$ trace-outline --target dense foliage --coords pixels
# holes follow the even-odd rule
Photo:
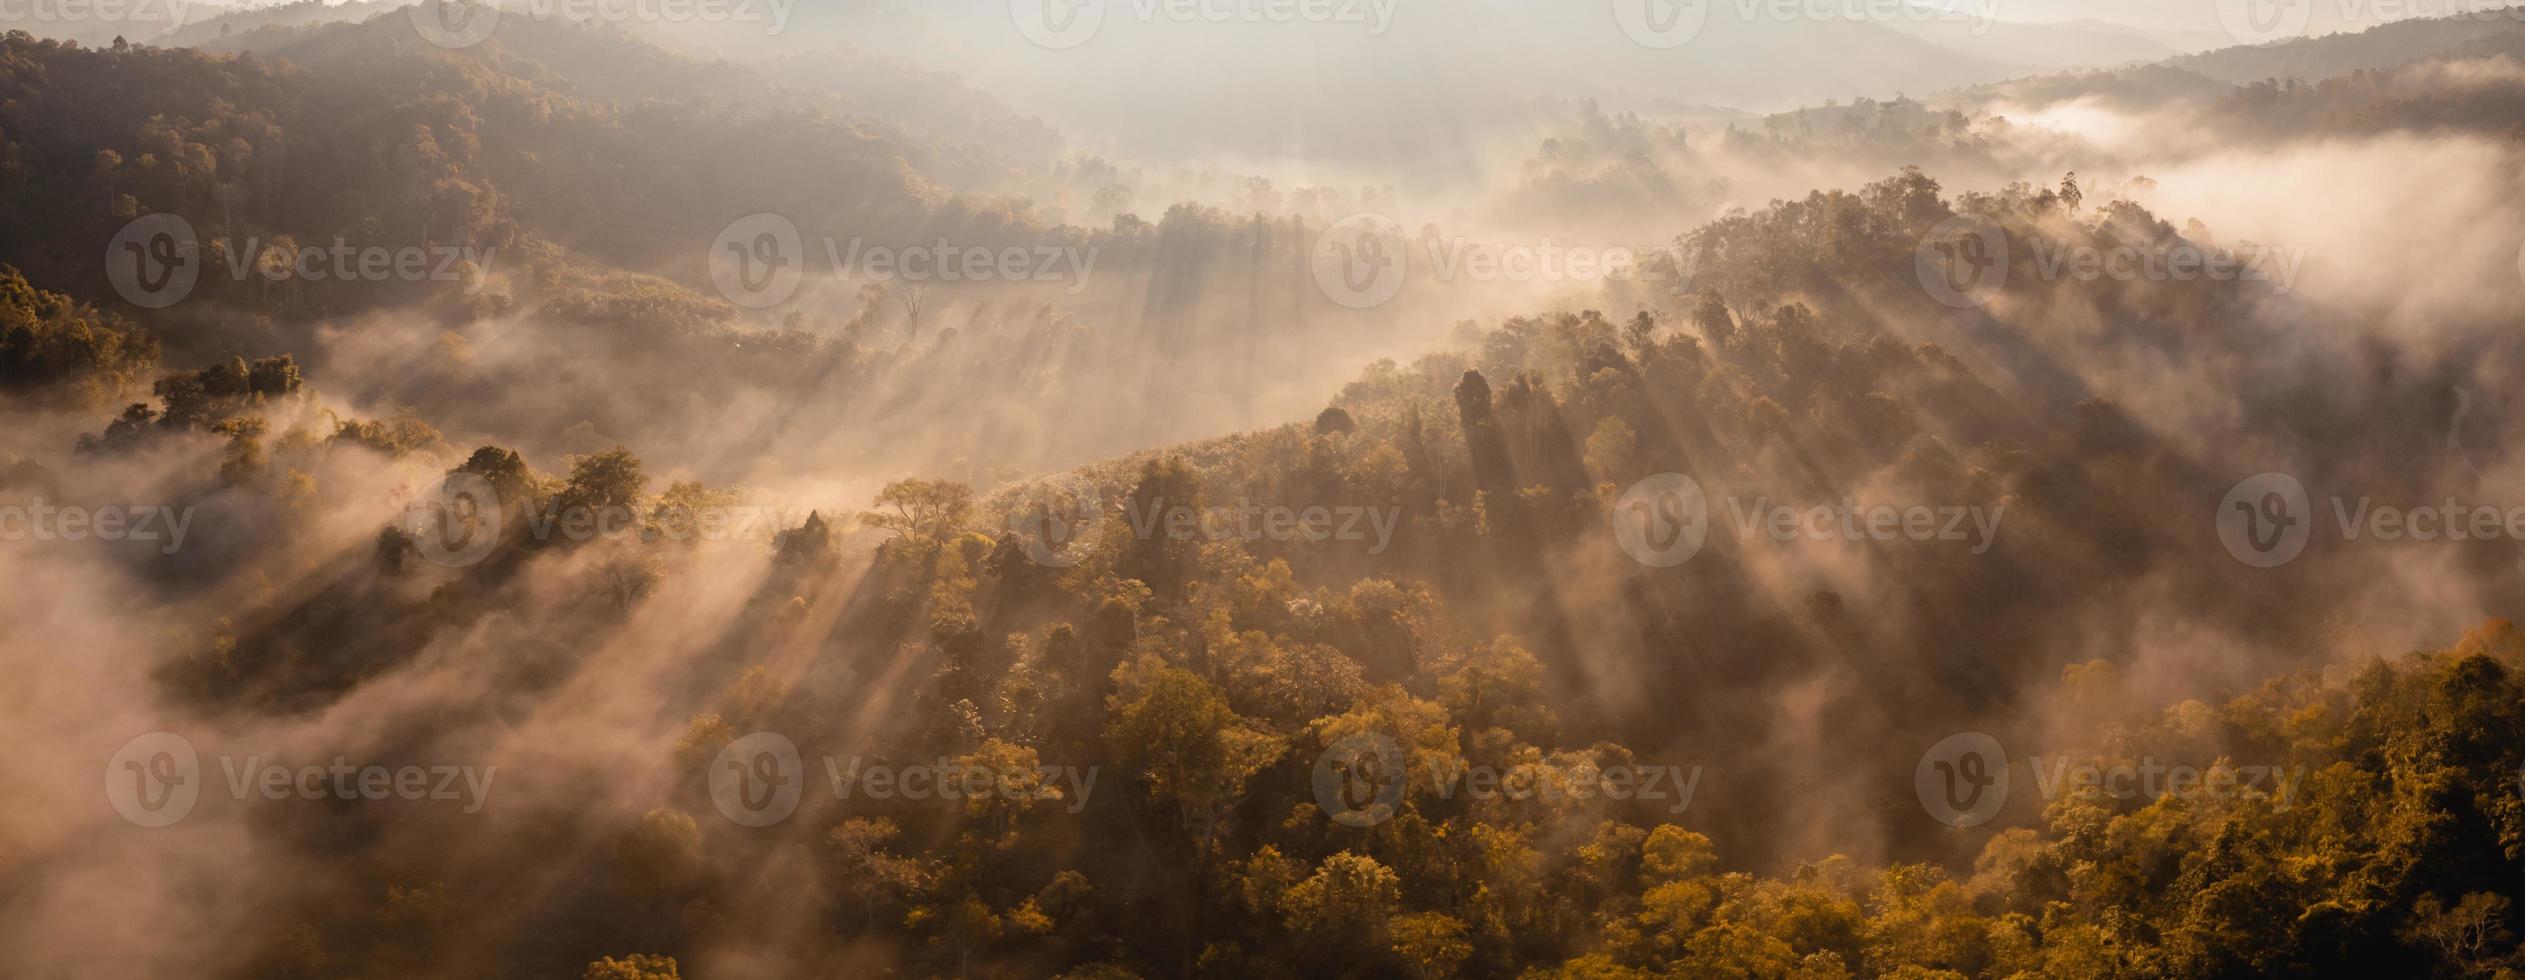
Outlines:
[[[1231,196],[1131,213],[1140,180],[948,78],[868,54],[739,70],[596,31],[527,21],[461,53],[422,44],[397,19],[282,7],[193,51],[0,38],[0,403],[27,422],[0,470],[0,501],[143,491],[201,513],[184,554],[101,549],[153,656],[127,679],[197,732],[345,730],[377,756],[515,759],[485,812],[281,803],[251,809],[215,842],[276,871],[222,942],[251,977],[553,976],[661,980],[719,964],[755,975],[1742,978],[2493,976],[2525,972],[2525,633],[2495,618],[2428,650],[2386,649],[2360,622],[2422,591],[2443,611],[2525,603],[2513,542],[2461,542],[2419,564],[2327,545],[2293,568],[2245,576],[2202,519],[2236,480],[2271,465],[2396,501],[2479,494],[2525,418],[2500,407],[2525,365],[2512,325],[2447,324],[2442,348],[2404,347],[2254,279],[2079,278],[2046,267],[2064,254],[2197,255],[2222,240],[2138,203],[2147,183],[1941,181],[1930,173],[2031,170],[2057,152],[1983,109],[2042,91],[2193,102],[2266,138],[2444,131],[2513,138],[2515,34],[2429,27],[1920,100],[1866,100],[1694,127],[1571,103],[1497,201],[1506,220],[1658,229],[1647,266],[1336,375],[1279,424],[1233,432],[1188,409],[1285,395],[1325,337],[1370,319],[1325,312],[1305,269],[1325,217],[1394,201],[1393,189],[1289,188],[1208,172]],[[1067,294],[874,285],[764,315],[710,297],[696,242],[765,209],[815,235],[1101,249],[1104,277]],[[1978,541],[1786,546],[1737,529],[1739,501],[1803,510],[1857,499],[2005,514],[2006,533]],[[462,247],[500,255],[448,282],[324,284],[217,272],[245,240]],[[201,293],[172,311],[124,310],[87,245],[143,214],[181,214],[214,242]],[[1953,827],[1918,795],[1923,749],[1967,730],[2029,752],[1992,823]],[[1707,546],[1679,568],[1632,561],[1618,538],[1626,488],[1684,473],[1710,492]],[[726,819],[721,752],[760,732],[809,752],[799,808],[767,827]],[[1923,291],[1920,243],[1966,219],[1994,229],[2007,293],[1959,310]],[[1002,773],[1010,792],[943,802],[830,792],[825,760]],[[2062,771],[2167,765],[2271,775],[2230,792],[2053,783]],[[1361,738],[1397,746],[1384,810],[1336,810],[1322,785]],[[1743,178],[1821,156],[1878,178],[1734,207]],[[0,901],[41,888],[51,856],[0,821]],[[1670,773],[1661,796],[1580,793],[1611,771]],[[1256,532],[1236,515],[1320,510],[1337,524]],[[823,462],[857,480],[797,481],[765,460]],[[1480,789],[1501,772],[1552,788],[1523,798]],[[1003,189],[1087,195],[1058,209]],[[447,485],[490,496],[431,511]]]

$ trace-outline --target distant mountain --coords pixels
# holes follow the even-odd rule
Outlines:
[[[1138,18],[1129,4],[1110,4],[1096,32],[1076,47],[1052,49],[1029,42],[1011,20],[1007,3],[864,4],[802,5],[776,37],[726,24],[698,27],[673,43],[702,44],[731,59],[759,58],[768,50],[804,63],[839,44],[926,66],[954,65],[969,85],[1057,128],[1072,146],[1123,155],[1271,160],[1300,151],[1314,166],[1343,169],[1409,166],[1426,180],[1469,168],[1468,156],[1509,134],[1521,142],[1534,123],[1515,104],[1531,97],[1595,97],[1615,106],[1682,103],[1756,110],[1950,88],[2023,75],[2031,66],[1957,51],[1879,24],[1845,20],[1788,22],[1737,17],[1735,5],[1719,5],[1686,43],[1655,47],[1626,35],[1607,4],[1565,10],[1499,0],[1397,0],[1391,22],[1221,24]],[[785,67],[772,73],[795,82],[801,78]]]
[[[2318,82],[2440,58],[2483,58],[2525,47],[2525,22],[2452,18],[2392,23],[2357,33],[2298,39],[2259,46],[2236,46],[2116,68],[2033,75],[1944,93],[1934,101],[1968,108],[2002,104],[2023,107],[2090,98],[2129,108],[2161,108],[2178,101],[2208,102],[2227,98],[2235,87],[2268,80]]]
[[[312,19],[297,27],[274,24],[213,35],[196,45],[203,51],[224,54],[251,52],[329,71],[355,71],[371,59],[438,56],[470,63],[544,91],[593,104],[631,106],[652,102],[724,107],[744,113],[784,112],[826,117],[851,116],[853,127],[905,148],[902,154],[927,178],[958,189],[1002,190],[1015,171],[1039,172],[1058,147],[1058,137],[944,75],[891,61],[863,60],[846,74],[824,78],[804,74],[777,80],[726,60],[696,58],[647,42],[648,32],[625,25],[540,20],[515,12],[505,15],[491,41],[475,47],[446,51],[418,38],[397,3],[349,4],[367,11],[353,23]],[[919,121],[912,98],[929,98],[940,109],[919,135],[903,130],[900,124]],[[1008,135],[992,142],[975,138],[995,131]],[[960,90],[968,94],[961,100],[938,93]],[[950,148],[948,141],[976,144]]]
[[[391,0],[299,0],[270,6],[243,7],[208,17],[195,13],[178,31],[150,43],[168,46],[198,46],[264,28],[312,27],[325,24],[363,21],[383,13],[399,10],[404,4]]]
[[[2100,11],[2112,21],[2166,37],[2188,34],[2217,37],[2207,48],[2237,44],[2222,25],[2222,11],[2236,9],[2231,0],[2120,0],[2108,6],[2089,0],[2011,0],[1999,5],[2001,18],[2022,23],[2060,24],[2097,19]],[[2347,4],[2313,3],[2306,37],[2360,30],[2409,16],[2415,11],[2440,11],[2471,8],[2473,4]]]
[[[2235,47],[2169,60],[2166,64],[2236,84],[2272,79],[2315,81],[2349,75],[2353,72],[2386,68],[2442,54],[2460,46],[2525,29],[2525,22],[2513,19],[2450,18],[2402,21],[2351,34],[2340,34],[2247,47]]]
[[[42,42],[13,42],[6,54],[26,67],[0,74],[0,128],[14,144],[0,223],[0,259],[83,295],[102,295],[92,259],[64,256],[48,242],[104,240],[137,213],[178,212],[208,235],[512,245],[525,238],[557,243],[630,270],[698,258],[693,247],[739,216],[766,210],[800,215],[812,232],[847,223],[856,234],[910,234],[928,229],[933,207],[953,195],[926,173],[957,173],[974,155],[943,153],[937,144],[840,114],[734,66],[698,63],[613,33],[513,17],[489,43],[455,52],[426,43],[398,15],[312,28],[265,27],[189,50],[76,51]]]
[[[1999,22],[1986,24],[1952,21],[1897,25],[1900,30],[1958,52],[1993,61],[2026,65],[2034,71],[2108,67],[2159,60],[2231,43],[2219,34],[2214,40],[2197,35],[2183,35],[2184,41],[2171,41],[2164,35],[2090,19],[2050,24]]]
[[[171,45],[171,39],[188,28],[221,17],[242,5],[216,0],[156,0],[149,2],[134,1],[117,3],[0,3],[0,33],[23,31],[40,38],[79,43],[83,47],[110,47],[118,37],[129,44]]]
[[[1040,120],[1020,115],[997,97],[973,87],[954,73],[933,70],[893,57],[844,45],[822,51],[782,56],[759,63],[756,70],[775,82],[830,94],[847,111],[922,134],[977,144],[1025,157],[1048,158],[1060,152],[1063,140],[1058,132]]]

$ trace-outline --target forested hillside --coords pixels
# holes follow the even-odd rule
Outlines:
[[[1514,151],[1465,146],[1426,183],[1349,181],[1250,157],[1157,162],[1055,129],[991,90],[885,51],[704,61],[610,28],[514,18],[473,48],[426,44],[400,12],[278,8],[176,47],[0,37],[0,566],[5,728],[31,750],[0,808],[0,972],[33,976],[406,977],[1958,977],[2503,976],[2525,970],[2525,642],[2519,532],[2388,536],[2367,514],[2517,519],[2525,259],[2512,257],[2525,55],[2512,24],[2422,23],[2103,72],[1708,120],[1556,97],[1516,102]],[[836,256],[951,251],[1046,259],[1052,275],[915,279]],[[1498,242],[1625,256],[1596,276],[1483,274]],[[1396,225],[1392,288],[1373,300],[1325,259],[1388,258],[1362,214]],[[445,260],[410,276],[316,274],[361,250]],[[5,522],[110,508],[117,533],[18,534]],[[151,229],[175,224],[185,287],[150,279]],[[178,757],[199,752],[173,819],[147,794]],[[2440,175],[2426,188],[2372,180],[2379,159]],[[794,287],[764,302],[755,261]]]

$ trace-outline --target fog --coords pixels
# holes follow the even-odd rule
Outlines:
[[[1397,582],[1403,666],[1352,667],[1436,705],[1438,669],[1513,644],[1541,663],[1517,705],[1558,716],[1535,755],[1615,747],[1706,771],[1683,823],[1721,842],[1720,868],[1779,877],[1832,855],[1968,869],[1989,833],[1921,829],[1909,788],[1917,750],[1954,731],[2060,747],[2185,706],[2456,640],[2525,601],[2525,545],[2346,539],[2336,507],[2525,504],[2515,407],[2525,395],[2525,164],[2512,126],[2525,75],[2497,32],[2285,108],[2192,70],[2213,96],[2134,97],[2162,77],[2102,71],[2233,47],[2202,3],[2015,1],[1985,25],[1969,7],[1892,24],[1725,17],[1672,51],[1633,41],[1602,6],[1362,0],[1363,23],[1180,23],[1115,4],[1074,48],[1029,42],[1001,2],[809,4],[774,34],[740,23],[503,24],[492,43],[446,55],[418,47],[401,8],[293,12],[281,27],[197,31],[206,56],[291,65],[240,89],[289,91],[220,119],[180,94],[92,96],[99,119],[182,117],[182,146],[218,146],[190,220],[221,232],[458,240],[500,250],[463,280],[397,291],[216,281],[165,310],[118,301],[93,257],[124,215],[84,215],[76,241],[0,240],[34,283],[136,321],[164,347],[150,377],[77,396],[7,392],[0,505],[182,510],[181,539],[0,541],[0,735],[22,747],[0,810],[0,961],[22,976],[574,975],[599,952],[675,950],[687,977],[946,974],[966,964],[855,911],[864,880],[833,871],[836,823],[882,810],[900,818],[905,849],[974,847],[941,881],[1079,867],[1151,922],[1171,917],[1172,809],[1129,796],[1118,689],[1086,696],[1089,738],[1039,737],[1043,764],[1106,766],[1090,818],[1000,825],[982,808],[836,801],[812,757],[801,810],[774,830],[722,822],[704,768],[729,735],[778,730],[812,755],[946,759],[1018,728],[994,678],[1044,658],[1057,625],[1118,664],[1195,636],[1213,676],[1241,643],[1339,646],[1326,609]],[[1121,584],[1139,553],[1120,519],[1163,457],[1192,460],[1204,503],[1345,504],[1385,451],[1403,542],[1389,553],[1247,542],[1193,550],[1218,582]],[[709,541],[527,541],[535,508],[578,492],[572,468],[620,447],[641,461],[640,512],[687,480],[746,525]],[[1973,509],[1967,542],[1772,540],[1730,505],[1918,502]],[[2265,471],[2303,478],[2317,529],[2305,560],[2260,575],[2219,543],[2221,493]],[[1641,560],[1605,520],[1624,490],[1659,472],[1691,472],[1710,496],[1705,551],[1680,569]],[[290,354],[304,388],[237,397],[211,425],[117,440],[123,405],[177,402],[151,380]],[[490,557],[426,562],[441,487],[484,446],[523,457]],[[1948,210],[2003,215],[2003,292],[1969,306],[1942,301],[1913,258]],[[118,750],[165,731],[199,752],[198,804],[175,826],[142,828],[115,807]],[[350,800],[262,794],[243,765],[461,766],[445,797]],[[1116,545],[1074,570],[986,562],[1035,544],[1024,508],[1049,483],[1081,490]],[[1330,726],[1305,717],[1214,823],[1281,826]],[[926,553],[877,500],[907,477],[961,483],[978,500],[968,522]],[[2078,251],[2241,250],[2253,275],[2080,275]],[[766,213],[798,240],[795,282],[773,299],[717,276]],[[870,272],[869,249],[894,253],[1048,256],[1047,274],[916,280]],[[1326,279],[1329,247],[1367,240],[1362,215],[1403,252],[1389,293]],[[22,130],[31,165],[94,157],[119,128]],[[1538,846],[1576,847],[1601,815],[1574,807],[1525,821]],[[2323,10],[2306,34],[2351,31],[2401,17]],[[1639,421],[1636,453],[1565,417]],[[402,419],[433,436],[357,439],[344,423]],[[1010,952],[982,975],[1044,975],[1069,965]],[[1462,756],[1482,760],[1492,731],[1463,719]],[[136,88],[192,76],[114,66]],[[370,181],[409,184],[415,222]],[[2044,805],[2027,792],[2005,814],[2034,825]]]

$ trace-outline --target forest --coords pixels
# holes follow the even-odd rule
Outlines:
[[[1356,117],[1206,48],[1122,48],[1165,22],[1111,24],[1084,52],[1163,68],[1222,111],[1177,129],[1163,86],[1116,95],[1097,61],[1023,92],[959,13],[808,11],[777,41],[503,12],[487,42],[450,47],[392,2],[207,9],[176,29],[0,23],[0,420],[0,728],[22,746],[0,798],[0,974],[53,977],[1801,978],[2518,976],[2525,965],[2525,493],[2525,16],[2413,19],[2254,46],[2051,23],[2043,59],[1866,24],[1739,41],[1848,60],[1849,98],[1666,83],[1610,23],[1589,73],[1553,65],[1452,90],[1399,81]],[[957,277],[871,269],[866,255],[1005,262],[1027,271]],[[1471,27],[1395,44],[1399,66],[1493,43]],[[1327,262],[1395,259],[1372,293]],[[1550,273],[1569,254],[1616,256],[1602,275]],[[1337,83],[1356,37],[1316,53]]]

